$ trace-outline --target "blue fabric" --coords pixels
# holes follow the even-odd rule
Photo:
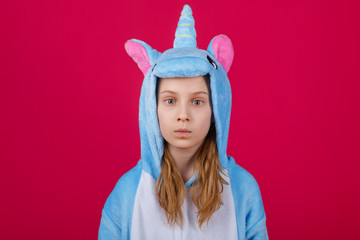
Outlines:
[[[232,187],[232,192],[234,200],[236,218],[237,222],[238,230],[238,238],[241,239],[245,236],[245,239],[259,240],[268,239],[268,235],[266,225],[266,217],[264,209],[261,195],[259,187],[254,177],[247,171],[241,167],[236,163],[232,157],[228,157],[229,163],[228,168],[228,172],[230,179],[230,183]]]
[[[188,47],[192,48],[196,47],[196,32],[194,27],[195,23],[194,19],[192,15],[192,11],[190,7],[187,5],[185,5],[181,13],[181,16],[179,20],[177,29],[176,30],[174,44],[174,48],[183,48]]]
[[[139,182],[142,171],[142,163],[140,160],[137,165],[132,169],[120,178],[111,194],[109,196],[106,202],[102,212],[102,216],[99,230],[98,239],[100,240],[117,239],[126,240],[130,239],[131,222],[132,216],[135,197]]]

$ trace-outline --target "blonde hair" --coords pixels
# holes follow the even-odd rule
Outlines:
[[[204,222],[208,222],[213,214],[220,208],[223,203],[221,198],[221,194],[223,191],[223,184],[228,184],[221,174],[225,174],[219,160],[216,142],[216,132],[215,125],[213,122],[210,127],[209,131],[202,144],[196,152],[195,163],[195,170],[197,174],[196,178],[191,187],[193,201],[198,210],[197,214],[198,222],[200,229]],[[181,207],[185,198],[185,188],[183,180],[179,172],[176,167],[168,148],[167,142],[164,139],[164,152],[161,165],[161,172],[157,182],[157,196],[160,206],[164,209],[167,220],[170,225],[177,224],[182,227],[183,217]]]

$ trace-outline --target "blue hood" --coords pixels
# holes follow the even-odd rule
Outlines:
[[[161,134],[157,114],[156,87],[158,78],[181,77],[194,77],[209,74],[210,80],[211,96],[217,136],[217,145],[220,162],[226,170],[229,161],[226,154],[231,110],[231,89],[227,74],[230,68],[233,57],[233,48],[230,39],[224,35],[220,35],[213,38],[209,45],[207,50],[201,50],[196,47],[196,34],[194,26],[195,24],[190,6],[185,5],[183,9],[175,35],[174,48],[166,50],[165,52],[161,53],[152,48],[144,42],[134,39],[127,41],[125,45],[126,51],[134,60],[145,75],[141,91],[140,102],[139,117],[141,144],[141,159],[145,171],[149,173],[156,181],[159,176],[161,169],[161,161],[163,153],[163,138]],[[194,176],[186,185],[190,185],[195,180]]]

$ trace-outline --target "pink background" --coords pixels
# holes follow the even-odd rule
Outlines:
[[[232,39],[235,50],[235,57],[229,76],[233,91],[233,105],[230,128],[228,154],[256,177],[262,192],[270,239],[354,239],[358,234],[360,210],[359,204],[360,128],[359,93],[360,19],[357,1],[304,0],[292,1],[266,1],[262,0],[242,1],[133,1],[126,3],[112,0],[40,1],[4,0],[0,9],[0,160],[0,208],[0,239],[96,239],[103,205],[118,179],[140,159],[140,146],[138,124],[138,103],[143,75],[124,50],[124,42],[132,37],[142,40],[161,52],[172,47],[177,22],[184,4],[189,3],[194,12],[199,48],[206,49],[213,36],[223,33]]]

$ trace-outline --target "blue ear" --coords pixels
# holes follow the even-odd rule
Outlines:
[[[161,53],[156,50],[151,48],[149,45],[142,41],[134,39],[130,39],[132,40],[128,40],[125,44],[125,48],[127,52],[133,59],[138,65],[140,69],[143,73],[145,75],[150,67],[154,64],[161,54]]]

